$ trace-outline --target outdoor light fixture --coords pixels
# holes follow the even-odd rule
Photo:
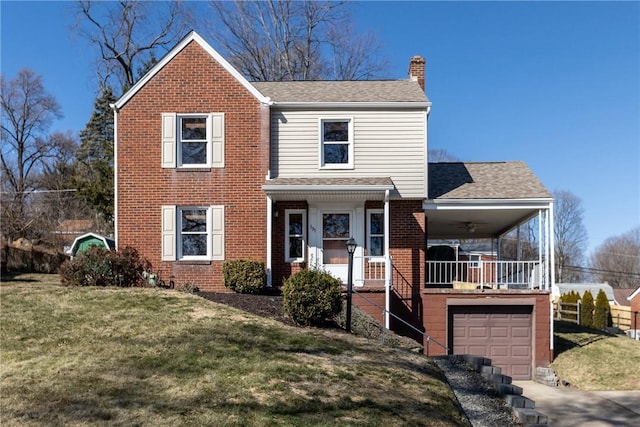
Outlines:
[[[348,271],[347,294],[347,301],[346,324],[346,331],[350,333],[351,331],[351,322],[352,304],[353,270],[353,258],[355,251],[357,247],[357,243],[351,236],[346,243],[348,254],[349,255],[348,262]]]

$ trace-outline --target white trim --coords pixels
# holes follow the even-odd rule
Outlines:
[[[632,301],[639,293],[640,295],[640,285],[631,295],[627,297],[628,302],[629,301]]]
[[[260,102],[267,105],[271,105],[271,100],[263,95],[216,51],[199,35],[195,31],[191,31],[150,70],[146,75],[135,84],[114,104],[116,109],[122,108],[133,96],[165,66],[187,46],[193,41],[197,43],[210,55],[246,89]]]
[[[533,209],[548,208],[553,202],[553,198],[515,198],[513,199],[441,199],[435,200],[431,199],[423,201],[423,209],[428,210],[475,210],[481,208],[486,210],[497,209]]]
[[[395,189],[393,185],[315,185],[311,184],[297,185],[273,185],[265,184],[261,188],[267,192],[307,192],[314,193],[330,191],[333,192],[358,191],[363,191],[382,192]]]
[[[266,210],[267,217],[266,232],[266,270],[267,280],[266,287],[272,287],[272,249],[273,217],[273,212],[274,202],[269,195],[265,198],[267,203]]]
[[[385,225],[387,222],[385,216],[384,218],[385,213],[384,208],[382,209],[368,209],[366,212],[366,216],[365,223],[366,221],[365,238],[365,246],[368,252],[368,260],[371,262],[380,262],[384,261],[387,254],[386,249],[386,243]],[[382,236],[383,242],[381,249],[384,252],[380,255],[373,255],[370,253],[371,247],[371,214],[383,214],[383,226],[382,235],[378,234],[377,233],[376,237]]]
[[[211,209],[206,206],[178,206],[176,210],[176,218],[175,216],[176,223],[175,230],[177,249],[177,254],[176,259],[181,261],[198,260],[211,260],[212,246],[211,232],[212,226]],[[205,212],[206,229],[204,232],[194,233],[189,233],[189,235],[205,235],[207,240],[206,254],[202,255],[183,255],[183,241],[182,220],[183,212],[189,210],[204,210]]]
[[[284,257],[284,261],[290,263],[301,263],[306,261],[306,249],[308,244],[307,231],[307,220],[306,209],[285,209],[284,216],[285,214],[285,219],[284,240],[285,238],[284,246],[285,250]],[[290,244],[289,241],[290,234],[289,233],[289,214],[302,214],[302,257],[298,258],[293,258],[289,257]]]
[[[318,168],[321,170],[335,170],[354,169],[355,166],[354,157],[355,150],[354,149],[355,142],[354,131],[354,121],[353,117],[320,117],[318,120]],[[347,141],[324,141],[324,123],[328,123],[330,122],[340,123],[343,122],[347,122],[348,130],[348,137]],[[347,143],[348,149],[348,159],[347,163],[326,163],[324,159],[324,149],[325,145],[343,145]]]
[[[113,218],[114,222],[114,239],[116,248],[118,248],[118,110],[116,109],[114,104],[110,104],[110,106],[114,112],[114,166],[113,170],[114,180],[114,214]]]
[[[275,108],[302,109],[324,109],[347,108],[380,108],[391,109],[396,108],[403,109],[412,108],[426,109],[427,112],[431,106],[431,102],[426,102],[422,101],[418,102],[405,101],[397,102],[281,102],[273,101],[271,105]]]

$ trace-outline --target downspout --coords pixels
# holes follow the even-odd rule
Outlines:
[[[391,271],[392,266],[390,253],[389,252],[389,243],[390,237],[389,232],[390,228],[389,207],[389,190],[385,190],[384,205],[384,237],[385,235],[384,244],[385,244],[384,251],[386,255],[385,276],[385,315],[384,321],[385,329],[390,329],[390,297],[392,272]]]
[[[266,213],[267,217],[266,232],[266,270],[267,280],[266,287],[271,289],[272,285],[272,233],[273,211],[273,202],[270,196],[267,196],[267,206]]]

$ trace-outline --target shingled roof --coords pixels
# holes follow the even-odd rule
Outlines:
[[[385,102],[430,102],[416,81],[406,80],[386,80],[366,81],[296,81],[274,82],[252,82],[253,86],[263,95],[268,97],[276,103],[329,103],[352,102],[374,103]]]
[[[429,163],[428,167],[429,199],[514,199],[551,198],[551,195],[524,162],[520,161],[512,162],[481,162]]]

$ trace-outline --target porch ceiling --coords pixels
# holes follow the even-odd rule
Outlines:
[[[497,237],[507,232],[537,215],[540,209],[549,209],[550,200],[510,201],[472,201],[468,200],[458,203],[451,201],[440,203],[434,200],[425,202],[425,212],[427,219],[427,239],[472,239]]]

